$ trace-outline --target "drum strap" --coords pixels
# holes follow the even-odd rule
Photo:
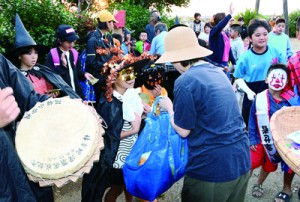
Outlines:
[[[257,93],[256,102],[256,109],[257,123],[262,144],[271,162],[276,163],[280,162],[280,159],[274,144],[270,128],[270,113],[269,115],[270,109],[270,102],[269,97],[268,90],[264,90],[264,91],[258,94]]]

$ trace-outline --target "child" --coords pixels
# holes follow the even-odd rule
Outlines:
[[[296,54],[290,58],[288,62],[288,66],[290,70],[291,76],[290,74],[291,80],[291,85],[294,86],[295,91],[299,96],[300,94],[300,89],[299,87],[300,83],[300,79],[299,74],[300,74],[299,70],[300,66],[300,50],[298,50]],[[300,17],[296,23],[296,37],[299,41],[300,40]]]
[[[71,26],[67,25],[59,25],[55,33],[56,39],[55,44],[55,48],[51,49],[47,56],[46,60],[45,65],[49,67],[59,74],[65,81],[79,96],[83,98],[83,93],[81,88],[79,78],[82,82],[85,79],[89,80],[94,78],[90,73],[84,73],[80,71],[81,67],[80,60],[78,60],[78,52],[73,48],[75,41],[80,38],[76,34],[75,30]]]
[[[240,36],[241,29],[240,25],[236,24],[230,25],[229,36],[231,40],[230,42],[231,48],[233,55],[234,59],[237,61],[239,58],[244,52],[244,44]]]
[[[285,63],[285,59],[279,51],[273,47],[267,45],[268,39],[268,35],[270,27],[266,21],[262,20],[254,19],[248,27],[249,38],[252,43],[252,48],[244,53],[239,59],[236,66],[234,74],[233,74],[236,79],[236,83],[239,87],[242,90],[248,95],[244,97],[242,109],[242,114],[246,125],[248,125],[249,114],[250,110],[255,94],[265,90],[267,86],[264,81],[267,74],[268,68],[272,63],[272,61],[276,61],[280,63]]]
[[[262,197],[263,193],[262,183],[263,184],[270,172],[273,172],[277,170],[277,165],[280,161],[284,172],[284,181],[283,190],[276,195],[275,200],[278,199],[288,201],[292,195],[291,186],[292,180],[294,176],[294,172],[290,170],[286,163],[281,158],[277,152],[274,144],[270,128],[270,118],[275,112],[285,106],[297,105],[297,96],[291,91],[293,96],[287,96],[285,88],[288,81],[288,69],[286,65],[282,64],[272,64],[268,70],[265,82],[268,84],[268,89],[257,94],[256,98],[253,102],[250,113],[249,122],[249,133],[252,168],[251,172],[258,167],[262,166],[259,177],[256,184],[253,186],[252,195],[257,198]]]
[[[101,151],[101,155],[99,163],[94,164],[93,168],[89,174],[84,176],[83,183],[82,196],[91,201],[102,201],[102,197],[106,188],[110,185],[111,187],[105,196],[105,201],[115,201],[124,190],[126,201],[132,201],[132,197],[126,190],[123,177],[122,168],[125,162],[126,155],[128,155],[137,139],[141,121],[141,115],[144,109],[142,102],[138,95],[137,91],[133,90],[136,69],[141,65],[137,60],[143,57],[135,58],[127,56],[125,60],[115,56],[115,57],[103,67],[102,75],[106,78],[106,88],[98,103],[97,111],[107,124],[104,136],[104,140],[106,147]],[[117,65],[123,61],[122,65]],[[90,193],[95,193],[95,195],[91,195]]]
[[[38,54],[48,51],[48,47],[37,45],[25,28],[21,20],[17,14],[16,16],[15,30],[16,32],[14,50],[14,58],[13,62],[19,67],[21,71],[28,79],[33,85],[36,92],[40,94],[47,94],[54,98],[60,96],[66,96],[68,95],[72,98],[80,98],[68,85],[62,78],[53,71],[45,66],[37,64],[38,58]]]
[[[209,44],[208,45],[210,30],[211,30],[211,26],[209,22],[207,23],[205,23],[204,27],[204,31],[199,34],[198,39],[201,39],[205,41],[206,43],[207,48]]]
[[[144,103],[149,105],[151,107],[155,100],[157,96],[166,96],[168,95],[166,89],[162,87],[161,86],[162,81],[163,83],[164,75],[165,71],[163,66],[161,65],[155,65],[154,62],[151,61],[147,68],[143,71],[143,85],[141,88],[141,94],[146,94],[146,96],[144,96],[149,98],[149,101]]]
[[[245,21],[244,23],[244,18],[243,17],[239,17],[238,19],[238,23],[241,27],[241,31],[240,34],[243,41],[248,35],[247,32],[247,27],[244,25]]]
[[[144,31],[143,30],[140,34],[139,38],[140,40],[136,42],[136,45],[135,50],[139,52],[141,55],[144,52],[148,52],[150,49],[151,44],[147,41],[147,33]]]
[[[285,29],[285,20],[282,18],[278,18],[275,23],[275,25],[273,29],[274,30],[269,33],[268,45],[277,48],[282,54],[285,58],[286,61],[293,55],[290,41],[289,36],[284,33]]]
[[[250,37],[245,37],[243,40],[244,48],[244,52],[251,48],[251,44],[249,38]]]

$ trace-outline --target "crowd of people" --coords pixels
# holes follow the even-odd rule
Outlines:
[[[115,25],[118,21],[113,14],[106,10],[100,11],[97,16],[97,28],[87,35],[85,60],[81,60],[81,55],[74,47],[79,38],[72,25],[59,25],[55,32],[55,46],[51,48],[36,43],[27,31],[17,13],[15,20],[15,41],[13,50],[8,51],[6,57],[0,54],[0,124],[1,128],[0,145],[0,168],[3,178],[0,183],[0,190],[4,191],[0,196],[0,200],[9,201],[54,201],[52,187],[41,187],[28,179],[14,149],[16,127],[22,116],[38,102],[42,102],[50,98],[68,97],[85,100],[85,93],[80,82],[88,81],[93,87],[95,94],[95,102],[93,106],[106,124],[104,139],[104,148],[101,152],[99,162],[94,163],[91,171],[83,176],[81,195],[83,201],[115,201],[124,192],[126,201],[133,201],[133,196],[126,189],[122,168],[134,144],[143,128],[145,115],[152,111],[151,107],[156,97],[162,96],[159,102],[161,110],[165,110],[169,113],[172,126],[180,136],[188,140],[188,159],[181,197],[182,201],[244,201],[247,187],[252,186],[252,196],[257,198],[264,197],[263,184],[270,173],[277,170],[278,163],[281,163],[283,174],[283,189],[275,197],[274,201],[289,201],[292,196],[291,184],[295,174],[282,159],[276,150],[270,130],[270,117],[283,106],[299,106],[299,53],[293,54],[289,37],[284,33],[285,20],[279,16],[271,26],[269,22],[259,19],[253,19],[246,27],[242,16],[233,19],[234,8],[231,3],[228,13],[215,13],[209,22],[201,21],[201,13],[195,13],[194,20],[190,25],[176,24],[170,28],[162,21],[159,10],[151,10],[149,23],[140,34],[138,41],[131,37],[132,31],[128,30],[125,26],[117,29]],[[247,185],[254,169],[261,167],[257,184]],[[300,40],[300,19],[297,23],[296,37]],[[38,58],[45,56],[45,64],[38,64]]]

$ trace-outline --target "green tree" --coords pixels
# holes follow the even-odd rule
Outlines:
[[[18,13],[23,23],[27,30],[33,38],[37,43],[51,47],[53,46],[55,29],[61,24],[67,24],[73,26],[75,30],[80,30],[79,35],[83,40],[88,30],[84,30],[85,27],[90,25],[89,18],[84,13],[80,15],[76,13],[68,11],[64,5],[59,2],[54,1],[54,3],[50,0],[0,0],[0,10],[1,8],[0,17],[0,52],[4,53],[9,50],[13,47],[15,33],[14,28],[14,22],[15,14]]]

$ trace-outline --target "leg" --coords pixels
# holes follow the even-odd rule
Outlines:
[[[264,192],[262,186],[263,183],[266,179],[269,174],[269,172],[267,172],[262,168],[261,168],[258,180],[257,179],[257,184],[254,185],[252,191],[252,196],[257,197],[255,198],[259,198],[262,197]]]
[[[132,202],[133,201],[133,197],[127,190],[125,186],[124,185],[123,191],[124,189],[125,198],[126,202]]]
[[[106,202],[116,202],[117,199],[120,194],[121,196],[121,192],[122,193],[124,188],[123,185],[112,185],[108,192],[106,194],[104,200]]]
[[[274,201],[277,202],[285,202],[289,201],[292,195],[291,185],[292,183],[293,178],[295,173],[294,172],[288,173],[290,172],[284,172],[284,183],[282,192],[279,192],[275,198]]]

